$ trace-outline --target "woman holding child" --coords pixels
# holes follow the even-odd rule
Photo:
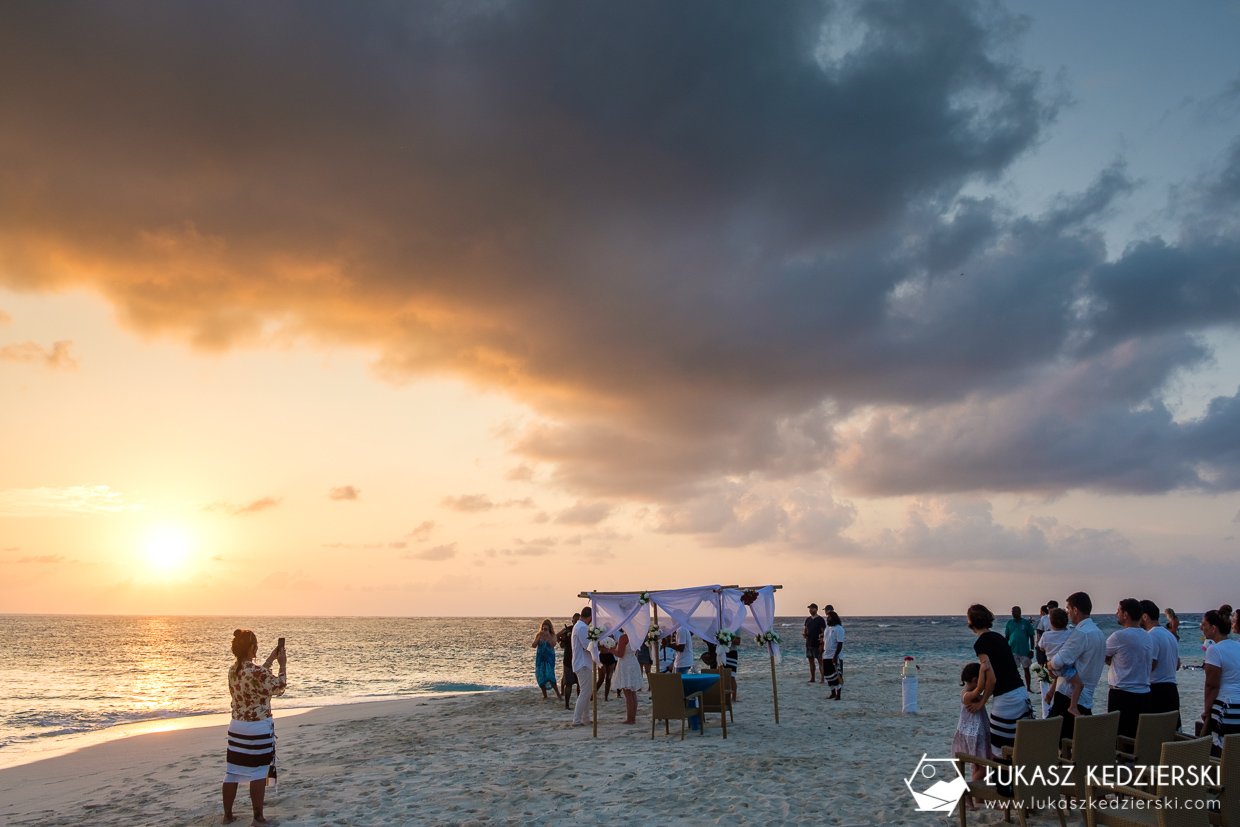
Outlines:
[[[985,605],[975,604],[969,607],[967,614],[968,626],[978,636],[973,646],[981,668],[978,683],[982,692],[965,705],[968,711],[974,713],[983,711],[987,701],[993,698],[989,721],[992,749],[999,754],[1003,746],[1014,745],[1016,721],[1033,716],[1026,687],[1007,641],[1002,634],[991,631],[995,617]]]

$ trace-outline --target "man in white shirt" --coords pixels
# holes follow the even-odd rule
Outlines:
[[[587,685],[593,686],[593,669],[596,662],[596,658],[589,639],[589,625],[592,619],[592,609],[587,606],[582,609],[580,618],[574,626],[572,633],[572,667],[578,681],[579,687],[583,689]],[[579,692],[574,711],[573,726],[583,726],[591,722],[590,705],[593,693]]]
[[[1135,737],[1139,715],[1149,711],[1150,676],[1154,655],[1152,638],[1139,626],[1143,612],[1139,601],[1133,597],[1120,600],[1116,617],[1122,628],[1106,640],[1106,662],[1109,666],[1108,681],[1110,688],[1108,696],[1108,712],[1120,711],[1119,735]]]
[[[1159,607],[1149,599],[1141,601],[1142,617],[1141,626],[1152,638],[1154,659],[1150,679],[1150,693],[1149,712],[1156,713],[1174,711],[1179,712],[1180,706],[1176,673],[1180,665],[1178,641],[1172,633],[1158,623],[1161,617]],[[1182,725],[1177,719],[1177,730]]]
[[[1092,602],[1087,593],[1077,592],[1068,597],[1066,603],[1069,620],[1075,627],[1063,645],[1049,661],[1050,667],[1058,673],[1068,666],[1075,668],[1083,683],[1083,687],[1077,706],[1081,715],[1091,715],[1094,701],[1094,692],[1102,673],[1106,652],[1106,638],[1091,618]],[[1072,738],[1075,718],[1067,712],[1070,704],[1071,686],[1067,681],[1058,680],[1050,717],[1062,717],[1062,738]]]
[[[1035,624],[1035,633],[1034,654],[1036,662],[1041,665],[1045,666],[1047,662],[1047,654],[1041,642],[1043,634],[1052,630],[1049,613],[1058,607],[1058,602],[1050,599],[1047,604],[1041,607],[1039,620]]]
[[[689,673],[694,663],[694,655],[692,643],[692,635],[688,627],[682,626],[676,631],[677,645],[673,646],[676,652],[673,669],[676,673],[683,674]]]

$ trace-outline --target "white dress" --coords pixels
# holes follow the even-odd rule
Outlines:
[[[617,666],[613,679],[613,689],[628,689],[636,691],[644,688],[644,684],[641,669],[636,657],[636,651],[631,644],[626,647],[625,655],[618,658]]]

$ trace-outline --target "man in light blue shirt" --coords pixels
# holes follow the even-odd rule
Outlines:
[[[1087,593],[1077,592],[1067,597],[1066,610],[1075,627],[1063,645],[1049,661],[1050,667],[1058,673],[1068,666],[1075,668],[1083,683],[1083,687],[1077,706],[1081,715],[1091,715],[1094,702],[1094,692],[1102,673],[1106,656],[1106,637],[1091,619],[1092,602]],[[1074,729],[1074,717],[1067,712],[1070,701],[1071,686],[1061,679],[1058,684],[1049,717],[1062,717],[1062,738],[1072,738]]]

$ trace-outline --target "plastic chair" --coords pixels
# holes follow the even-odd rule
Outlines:
[[[1065,757],[1063,763],[1071,767],[1071,787],[1065,785],[1064,792],[1075,798],[1088,801],[1090,794],[1086,773],[1089,767],[1113,766],[1117,763],[1115,749],[1120,717],[1120,713],[1117,711],[1099,715],[1077,717],[1074,723],[1074,738],[1061,740],[1061,746]]]
[[[702,691],[685,696],[682,676],[678,674],[650,673],[649,678],[649,685],[651,700],[651,739],[654,739],[656,722],[661,719],[665,721],[665,734],[670,734],[670,719],[682,720],[681,739],[683,742],[688,718],[702,714],[700,708],[688,706],[688,701],[697,697],[701,703]],[[704,724],[700,731],[705,734]]]
[[[1093,785],[1092,796],[1097,797],[1101,794],[1114,793],[1145,801],[1146,806],[1139,808],[1088,808],[1087,813],[1087,826],[1110,825],[1117,827],[1209,827],[1210,822],[1206,810],[1199,807],[1201,800],[1209,798],[1202,772],[1179,774],[1180,784],[1167,783],[1159,786],[1155,792],[1117,785]],[[1168,741],[1162,745],[1160,759],[1155,763],[1164,767],[1210,767],[1211,738],[1202,738],[1189,741]],[[1176,776],[1165,772],[1160,774],[1170,781]]]
[[[1225,735],[1220,762],[1220,787],[1211,789],[1218,795],[1219,810],[1208,811],[1209,822],[1216,827],[1240,827],[1240,734]]]
[[[1062,724],[1059,718],[1039,719],[1026,719],[1017,721],[1015,743],[1011,750],[1011,767],[1014,782],[1008,791],[980,782],[968,781],[968,794],[976,798],[998,801],[1005,811],[1005,818],[1010,821],[1011,810],[1016,808],[1021,826],[1027,827],[1026,804],[1035,801],[1058,801],[1061,789],[1051,783],[1060,771],[1060,758],[1059,753]],[[1009,766],[959,751],[955,757],[963,764],[972,764],[990,768],[1007,773]],[[967,809],[961,802],[958,806],[961,827],[967,827]],[[1064,812],[1052,804],[1051,808],[1057,814],[1061,827],[1066,827]]]

